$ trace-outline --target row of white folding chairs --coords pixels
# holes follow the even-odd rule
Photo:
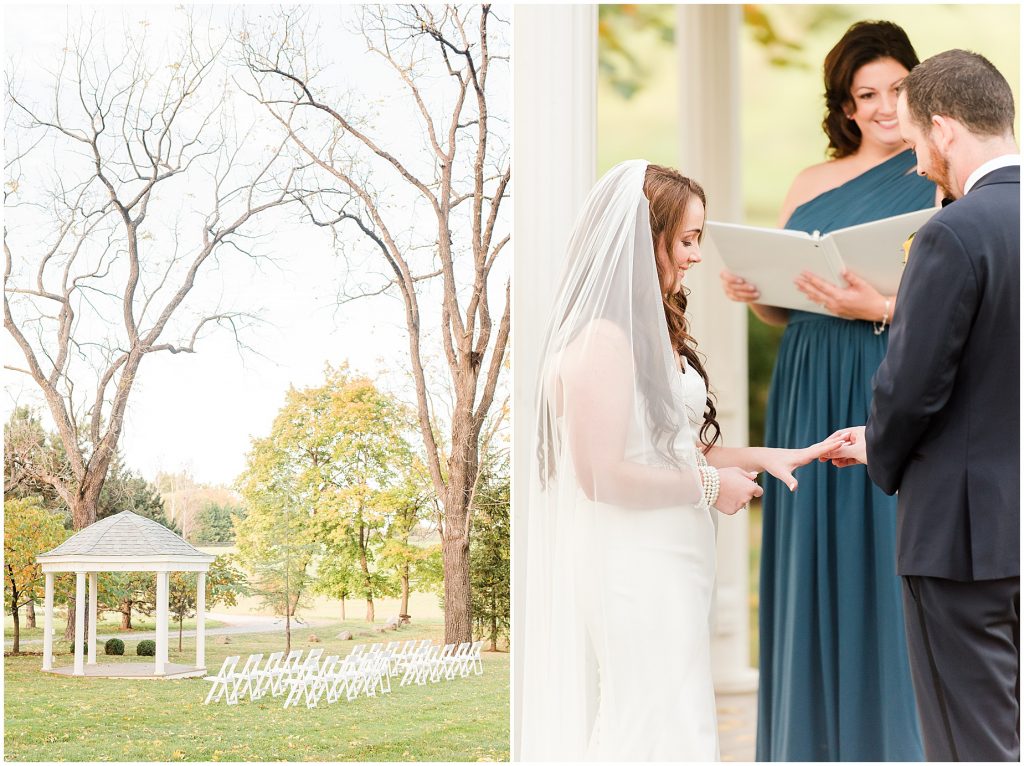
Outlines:
[[[352,647],[349,657],[364,657],[373,656],[378,653],[385,652],[389,654],[388,672],[391,677],[402,673],[409,660],[414,656],[417,649],[431,644],[430,639],[417,640],[412,639],[405,642],[393,641],[387,644],[379,643],[369,645],[357,644]]]
[[[429,643],[419,646],[404,664],[400,686],[415,683],[422,686],[428,681],[437,682],[442,679],[451,680],[457,675],[465,677],[472,673],[479,675],[484,671],[481,657],[482,641],[457,644],[435,645]]]
[[[374,697],[378,693],[390,693],[391,689],[389,670],[390,651],[381,651],[342,658],[337,655],[328,656],[318,668],[309,668],[305,673],[290,681],[290,690],[284,708],[297,704],[304,698],[307,707],[315,707],[324,695],[331,705],[343,696],[350,702],[361,694]]]
[[[228,705],[237,704],[239,697],[248,693],[252,700],[263,697],[269,692],[276,697],[288,690],[292,680],[305,674],[312,667],[318,667],[319,659],[323,652],[323,648],[314,648],[302,659],[303,649],[292,650],[285,658],[284,652],[273,652],[260,668],[264,654],[250,654],[239,671],[240,656],[227,657],[216,675],[205,677],[212,685],[204,704],[217,701],[224,696]]]
[[[236,670],[241,656],[226,657],[218,674],[204,679],[213,683],[204,705],[224,697],[230,706],[248,693],[251,700],[262,698],[269,692],[274,698],[287,692],[285,707],[297,704],[304,695],[308,707],[314,707],[325,693],[331,704],[344,694],[349,701],[363,693],[373,697],[379,689],[383,693],[390,693],[390,676],[402,675],[401,685],[454,678],[456,674],[466,678],[471,672],[482,674],[481,641],[460,644],[434,645],[429,639],[413,640],[404,643],[395,641],[388,644],[356,645],[346,658],[330,655],[321,664],[322,648],[312,648],[303,661],[301,649],[293,650],[285,657],[283,652],[271,653],[261,668],[262,653],[249,655],[241,670]]]

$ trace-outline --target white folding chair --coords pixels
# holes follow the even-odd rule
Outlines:
[[[456,650],[443,660],[443,674],[446,680],[450,680],[454,678],[457,672],[460,672],[465,663],[466,656],[469,652],[471,648],[471,642],[464,642],[459,644]]]
[[[204,680],[214,683],[203,704],[210,704],[211,701],[215,702],[225,695],[227,704],[237,704],[237,700],[231,680],[231,676],[241,656],[229,656],[224,661],[218,673],[213,676],[205,676]]]
[[[323,651],[321,647],[309,651],[305,660],[300,668],[289,676],[284,682],[289,692],[284,704],[284,708],[298,704],[299,700],[319,673],[319,658]]]
[[[483,666],[481,654],[483,641],[475,641],[472,645],[467,662],[467,669],[472,668],[477,676],[483,673]]]
[[[262,668],[253,671],[254,681],[252,685],[251,699],[254,700],[262,698],[270,688],[273,680],[273,675],[279,666],[284,655],[283,651],[270,653]]]
[[[359,660],[350,655],[334,665],[336,666],[329,672],[326,687],[326,697],[329,704],[336,702],[343,692],[350,701],[356,695],[350,694],[350,687],[355,685],[360,677],[359,670]]]
[[[404,661],[404,671],[400,682],[400,686],[419,682],[420,671],[426,662],[431,649],[429,645],[427,646],[417,647],[411,656]]]
[[[432,661],[430,669],[430,678],[431,682],[436,682],[440,680],[449,658],[453,653],[456,647],[456,643],[451,643],[444,646],[440,654],[435,657]]]
[[[235,697],[244,697],[247,692],[251,695],[252,691],[252,685],[256,678],[256,672],[259,668],[259,664],[263,657],[262,653],[257,654],[250,654],[247,658],[241,670],[231,674],[231,679],[234,686]]]
[[[319,671],[312,679],[307,682],[306,689],[306,702],[307,708],[317,707],[319,701],[325,691],[331,674],[339,659],[338,655],[329,655],[320,664]]]
[[[271,693],[274,698],[285,692],[287,685],[287,680],[299,666],[303,651],[301,648],[295,650],[291,650],[285,658],[270,674]]]
[[[390,693],[390,677],[387,671],[389,656],[384,652],[377,652],[365,662],[362,669],[363,681],[363,691],[368,696],[376,696],[378,689],[383,693]]]

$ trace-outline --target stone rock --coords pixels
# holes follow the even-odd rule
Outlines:
[[[385,623],[384,628],[391,631],[397,631],[399,624],[399,617],[392,617]]]
[[[373,626],[373,631],[376,633],[381,633],[385,632],[385,626]]]
[[[317,636],[315,634],[311,634],[307,640],[311,643],[320,643],[321,639]]]
[[[225,634],[226,635],[221,635],[216,638],[216,644],[228,644],[232,643],[230,636]]]
[[[353,634],[349,631],[342,631],[336,635],[336,639],[341,640],[347,641],[352,640]]]

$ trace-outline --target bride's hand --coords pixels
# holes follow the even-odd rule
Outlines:
[[[837,432],[823,441],[801,449],[765,449],[766,455],[763,466],[764,470],[779,479],[793,492],[797,489],[798,483],[793,474],[794,470],[815,460],[821,459],[842,449],[848,442],[840,435],[846,432]]]
[[[718,498],[714,505],[717,510],[727,515],[732,515],[748,504],[753,497],[760,497],[763,493],[763,489],[754,481],[757,476],[757,472],[749,472],[737,467],[718,468],[720,486]]]

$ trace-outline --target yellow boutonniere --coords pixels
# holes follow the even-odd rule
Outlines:
[[[904,267],[908,261],[910,249],[914,238],[917,232],[910,233],[910,235],[902,245],[902,249],[904,254],[903,261]]]

